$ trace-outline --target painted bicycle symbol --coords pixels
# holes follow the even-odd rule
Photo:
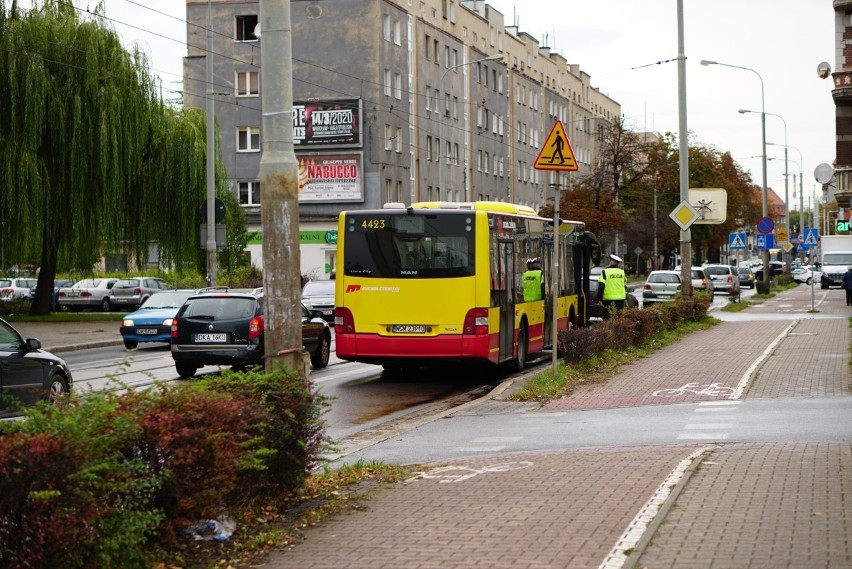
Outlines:
[[[408,482],[419,479],[437,479],[442,483],[446,483],[463,482],[483,473],[496,473],[524,469],[532,466],[534,462],[528,461],[512,462],[489,465],[478,469],[464,466],[449,466],[439,467],[426,472],[417,472],[405,482]]]
[[[661,389],[652,393],[653,396],[660,397],[675,397],[690,394],[713,396],[722,396],[731,395],[735,392],[734,388],[723,386],[718,383],[713,383],[705,385],[701,385],[697,383],[688,383],[676,389]]]

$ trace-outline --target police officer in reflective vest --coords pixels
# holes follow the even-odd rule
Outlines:
[[[624,271],[620,266],[622,259],[615,255],[610,255],[609,264],[601,273],[598,279],[598,302],[602,302],[605,307],[613,305],[619,310],[624,309],[627,292],[626,279],[626,275]]]
[[[532,258],[527,261],[527,269],[522,276],[524,302],[528,302],[540,300],[544,297],[544,286],[542,268],[541,262],[539,258]]]

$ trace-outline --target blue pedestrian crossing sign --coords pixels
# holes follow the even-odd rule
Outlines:
[[[803,240],[802,245],[807,248],[816,247],[819,241],[819,233],[818,228],[814,227],[815,228],[805,228],[803,234]]]
[[[746,250],[746,234],[743,232],[735,232],[729,234],[729,250]]]
[[[774,234],[755,234],[755,247],[758,249],[773,249],[775,245],[775,238]]]

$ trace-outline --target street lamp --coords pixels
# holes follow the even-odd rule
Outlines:
[[[444,109],[439,111],[439,135],[438,140],[439,184],[439,192],[444,191],[443,172],[442,147],[445,143],[443,139],[443,130],[444,116],[448,110],[445,102]],[[443,93],[443,82],[446,76],[451,70],[470,65],[487,61],[500,60],[504,57],[500,53],[484,58],[466,62],[452,66],[447,67],[441,76],[439,82],[438,89]]]
[[[788,157],[787,132],[787,125],[785,120],[781,115],[769,112],[765,112],[764,114],[774,116],[780,119],[784,126],[784,152],[785,167],[784,171],[785,191],[785,225],[788,232],[791,232],[789,215],[790,210],[789,191]],[[739,113],[743,114],[748,113],[755,113],[758,111],[754,111],[745,109],[739,109]],[[773,145],[773,144],[765,141],[765,145]],[[787,267],[789,271],[789,255],[788,257]]]
[[[766,126],[765,97],[764,83],[761,75],[753,69],[747,67],[717,62],[710,60],[700,60],[702,66],[716,65],[749,71],[755,74],[760,81],[761,89],[761,110],[762,142],[762,183],[762,213],[763,217],[768,217],[768,199],[767,194],[768,190],[767,179]],[[764,248],[762,256],[764,269],[763,271],[762,280],[768,291],[769,275],[769,250]]]
[[[800,167],[799,194],[800,192],[800,212],[803,211],[803,174],[802,176],[804,162],[803,161],[803,157],[800,149],[794,146],[785,144],[784,146],[787,148],[791,148],[797,151],[799,155]],[[780,146],[777,144],[767,142],[767,145],[773,145]],[[802,219],[801,224],[802,225],[801,229],[804,229],[804,222]],[[795,193],[795,179],[794,179],[793,189]],[[794,198],[795,201],[795,195]],[[800,215],[801,218],[801,212]]]

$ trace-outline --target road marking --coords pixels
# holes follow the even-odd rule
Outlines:
[[[478,437],[480,438],[473,439],[472,442],[477,443],[504,443],[520,441],[523,437]]]
[[[733,427],[733,423],[695,423],[693,424],[687,424],[684,428],[688,430],[698,430],[721,429],[729,429]]]
[[[727,407],[738,406],[743,402],[740,400],[730,400],[728,401],[708,401],[699,403],[699,409],[695,409],[698,411],[702,408],[711,407]]]
[[[452,465],[437,467],[425,472],[416,472],[413,476],[406,480],[406,483],[421,479],[438,479],[440,483],[445,483],[462,482],[470,479],[478,475],[488,473],[500,473],[532,467],[534,463],[530,461],[519,461],[513,462],[493,464],[479,468],[475,468],[462,465]]]
[[[704,447],[695,451],[677,465],[659,487],[631,522],[599,567],[599,569],[621,569],[627,559],[627,552],[633,550],[639,542],[643,535],[670,495],[673,489],[681,479],[687,469],[695,459],[711,449],[708,447]]]
[[[506,446],[484,446],[480,447],[457,447],[457,450],[463,452],[470,452],[474,453],[487,452],[498,452],[506,449]]]
[[[677,440],[726,440],[730,436],[726,433],[695,433],[693,434],[682,434],[678,435]]]

